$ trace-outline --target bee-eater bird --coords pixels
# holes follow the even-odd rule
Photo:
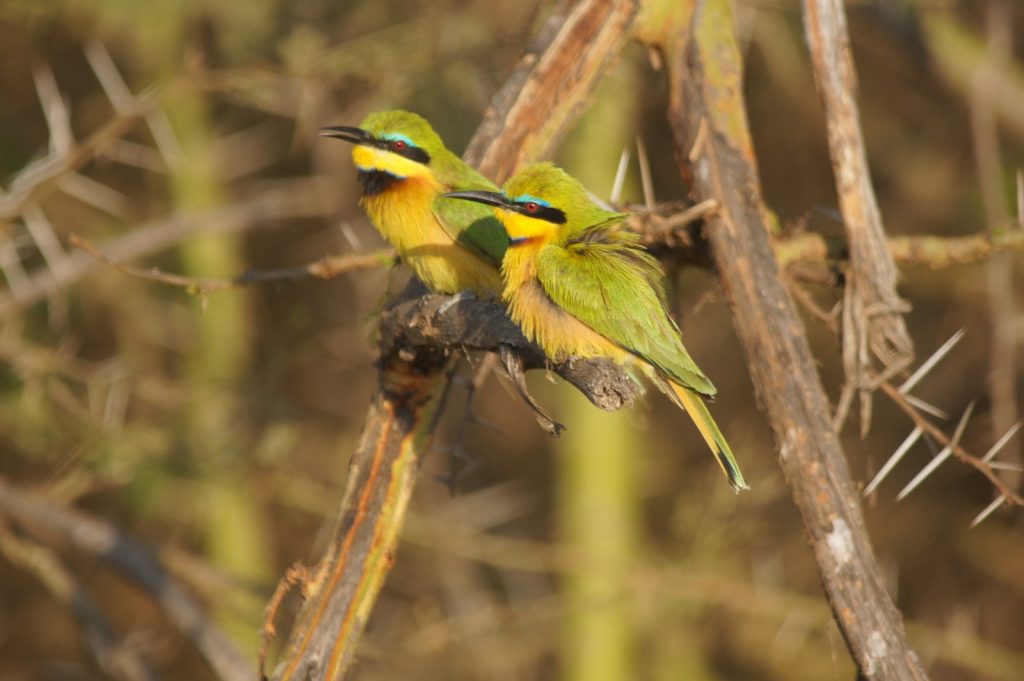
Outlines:
[[[679,329],[666,310],[663,273],[657,261],[641,247],[637,236],[622,227],[626,214],[605,210],[590,197],[581,183],[553,164],[540,162],[524,169],[507,182],[502,193],[480,190],[451,192],[444,196],[491,205],[511,239],[502,263],[503,297],[513,321],[556,362],[573,357],[606,357],[628,366],[637,367],[690,415],[736,492],[748,487],[727,442],[702,399],[715,396],[716,389],[687,352]]]
[[[447,149],[438,135],[424,118],[407,111],[393,110],[369,114],[358,127],[337,126],[321,129],[320,135],[344,140],[353,143],[352,157],[362,190],[361,204],[375,227],[397,250],[401,258],[427,287],[436,293],[451,294],[469,290],[481,297],[498,297],[502,289],[499,267],[509,239],[489,208],[461,201],[439,200],[441,193],[462,190],[498,190],[496,186]]]

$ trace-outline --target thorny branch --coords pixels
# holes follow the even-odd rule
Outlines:
[[[258,194],[241,198],[234,203],[220,208],[191,215],[179,214],[157,219],[143,224],[101,249],[107,261],[121,263],[164,250],[202,228],[207,232],[233,233],[279,220],[312,217],[322,217],[331,213],[335,202],[328,179],[314,176],[295,180],[284,180],[262,184]],[[0,294],[0,318],[36,303],[72,284],[103,266],[103,262],[83,251],[68,255],[59,275],[47,269],[34,272],[16,289]]]
[[[870,542],[840,442],[828,417],[829,407],[804,328],[780,278],[780,270],[770,246],[755,158],[742,95],[742,61],[735,37],[730,3],[726,0],[692,0],[662,42],[669,79],[669,117],[683,174],[692,180],[698,199],[716,198],[723,206],[709,221],[708,237],[758,397],[774,433],[779,452],[779,461],[815,555],[823,587],[850,652],[863,679],[919,681],[928,677],[907,639],[902,619],[887,590]]]
[[[896,290],[897,270],[886,244],[886,235],[872,185],[856,100],[856,76],[847,32],[845,11],[841,0],[803,0],[803,16],[816,80],[826,113],[828,137],[839,199],[850,250],[850,262],[842,310],[843,325],[842,346],[846,383],[836,412],[835,423],[844,423],[855,392],[859,394],[861,434],[866,435],[870,427],[871,411],[871,391],[878,382],[899,372],[913,359],[913,344],[902,316],[908,309],[907,303],[899,298]],[[872,354],[882,363],[881,376],[874,376]]]
[[[80,168],[105,151],[128,132],[159,103],[158,91],[150,91],[139,96],[127,110],[113,119],[80,144],[71,146],[66,152],[49,156],[28,167],[15,178],[6,194],[0,195],[0,225],[23,214],[29,205],[42,199],[57,186],[64,176]]]
[[[102,611],[74,575],[60,560],[50,548],[17,536],[0,521],[0,553],[10,562],[33,574],[61,604],[74,614],[80,623],[87,647],[101,670],[112,678],[127,681],[149,681],[155,677],[136,648],[126,640],[118,640],[113,628]]]
[[[56,536],[59,541],[102,560],[141,588],[159,604],[170,620],[203,656],[219,678],[229,681],[250,681],[255,678],[255,669],[231,640],[210,620],[201,604],[167,573],[156,557],[143,545],[126,536],[109,524],[60,506],[40,496],[23,492],[0,477],[0,517],[15,522],[27,531],[46,537]]]
[[[993,468],[989,463],[969,453],[924,416],[920,412],[895,386],[888,382],[883,382],[880,387],[894,402],[914,423],[916,427],[929,435],[945,447],[950,447],[953,456],[964,463],[973,467],[985,476],[1007,503],[1024,507],[1024,497],[1012,490]]]

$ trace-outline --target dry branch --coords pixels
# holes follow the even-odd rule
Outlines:
[[[469,297],[454,299],[438,295],[423,295],[400,300],[383,314],[381,320],[382,354],[386,356],[399,352],[401,348],[440,348],[447,352],[466,350],[498,352],[505,348],[512,350],[521,361],[524,369],[548,369],[574,385],[596,406],[609,412],[630,405],[640,392],[637,384],[618,366],[600,359],[578,358],[558,364],[551,363],[540,348],[526,340],[519,329],[509,318],[503,306]]]
[[[304,266],[267,270],[253,270],[228,278],[197,278],[166,272],[158,268],[143,269],[115,262],[89,241],[73,233],[68,240],[70,244],[83,250],[94,258],[127,275],[143,280],[186,289],[190,292],[199,295],[208,295],[217,291],[260,283],[292,281],[308,278],[330,279],[348,272],[392,266],[397,262],[397,256],[391,248],[367,252],[323,257]]]
[[[366,417],[362,437],[352,457],[349,480],[331,544],[311,578],[302,588],[305,599],[274,679],[341,679],[352,661],[358,641],[390,567],[421,457],[433,438],[436,419],[447,394],[455,359],[438,346],[387,342],[380,361],[379,386]],[[611,58],[626,40],[638,3],[630,0],[586,0],[561,8],[545,25],[536,49],[521,60],[505,87],[499,92],[466,153],[467,161],[500,182],[520,164],[547,153],[577,112]]]
[[[987,461],[982,458],[975,457],[959,446],[955,437],[951,438],[945,435],[942,430],[926,419],[909,401],[906,396],[890,383],[882,383],[881,388],[914,423],[916,428],[932,437],[944,447],[949,447],[953,456],[962,462],[975,468],[988,479],[1004,501],[1019,506],[1024,506],[1024,497],[1012,490]]]
[[[73,574],[48,547],[17,537],[0,522],[0,553],[10,562],[33,574],[59,603],[76,617],[82,629],[82,637],[97,666],[108,676],[119,681],[149,681],[156,678],[145,662],[137,649],[125,640],[119,640],[112,627],[102,611]]]
[[[0,478],[0,515],[24,528],[45,538],[56,536],[59,541],[102,560],[141,588],[153,598],[186,639],[194,645],[220,679],[228,681],[250,681],[255,678],[255,669],[229,638],[209,619],[202,605],[168,574],[155,556],[143,545],[121,533],[111,525],[63,507],[46,498],[21,491]]]
[[[261,183],[258,193],[221,208],[196,214],[180,214],[154,220],[134,228],[123,236],[100,247],[105,260],[121,263],[154,254],[172,246],[201,228],[206,233],[233,233],[278,220],[329,216],[335,205],[330,181],[319,176],[294,180],[283,180],[270,183]],[[34,304],[80,280],[84,276],[103,267],[104,263],[81,250],[68,256],[59,278],[48,269],[33,272],[15,291],[0,295],[0,318]]]
[[[896,292],[897,270],[886,244],[886,236],[871,181],[855,95],[856,75],[847,32],[845,11],[841,0],[803,0],[803,16],[816,80],[826,113],[828,137],[840,206],[849,245],[850,264],[844,296],[842,345],[846,383],[837,413],[837,422],[842,423],[855,391],[860,395],[862,437],[870,427],[872,390],[880,379],[874,376],[872,354],[881,361],[883,378],[894,375],[913,360],[913,344],[901,314],[909,308]]]
[[[474,138],[467,147],[465,158],[485,175],[499,182],[510,176],[518,167],[541,157],[554,146],[577,116],[611,59],[615,57],[628,38],[638,5],[635,1],[589,1],[564,4],[545,24],[534,45],[522,58],[502,89],[495,95]]]
[[[742,66],[728,0],[697,0],[665,47],[670,81],[670,118],[684,175],[691,178],[698,199],[716,198],[722,206],[706,225],[713,256],[733,311],[734,323],[743,346],[757,394],[777,440],[780,463],[814,551],[826,595],[855,662],[865,679],[926,679],[926,675],[907,640],[902,620],[888,593],[872,549],[840,444],[830,421],[829,407],[800,318],[781,280],[779,267],[772,253],[742,95]]]
[[[0,198],[0,226],[22,214],[27,206],[44,198],[48,192],[52,191],[67,174],[74,172],[104,152],[118,141],[152,110],[159,102],[160,92],[150,91],[137,98],[132,107],[116,117],[94,133],[83,143],[69,147],[66,152],[50,156],[25,168],[12,182],[8,193]]]

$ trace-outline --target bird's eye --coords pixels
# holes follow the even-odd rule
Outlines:
[[[407,149],[407,143],[403,140],[395,140],[391,142],[391,146],[392,150],[397,151],[401,151]]]
[[[535,213],[539,210],[540,206],[537,202],[530,201],[523,204],[525,211],[529,213]]]

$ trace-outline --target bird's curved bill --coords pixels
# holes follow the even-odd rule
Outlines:
[[[366,131],[358,127],[342,126],[331,126],[322,128],[318,131],[320,136],[340,139],[358,145],[367,145],[373,142],[372,136]]]
[[[470,190],[472,191],[459,191],[446,193],[441,196],[448,198],[456,198],[504,208],[508,208],[508,201],[501,193],[495,192]]]

